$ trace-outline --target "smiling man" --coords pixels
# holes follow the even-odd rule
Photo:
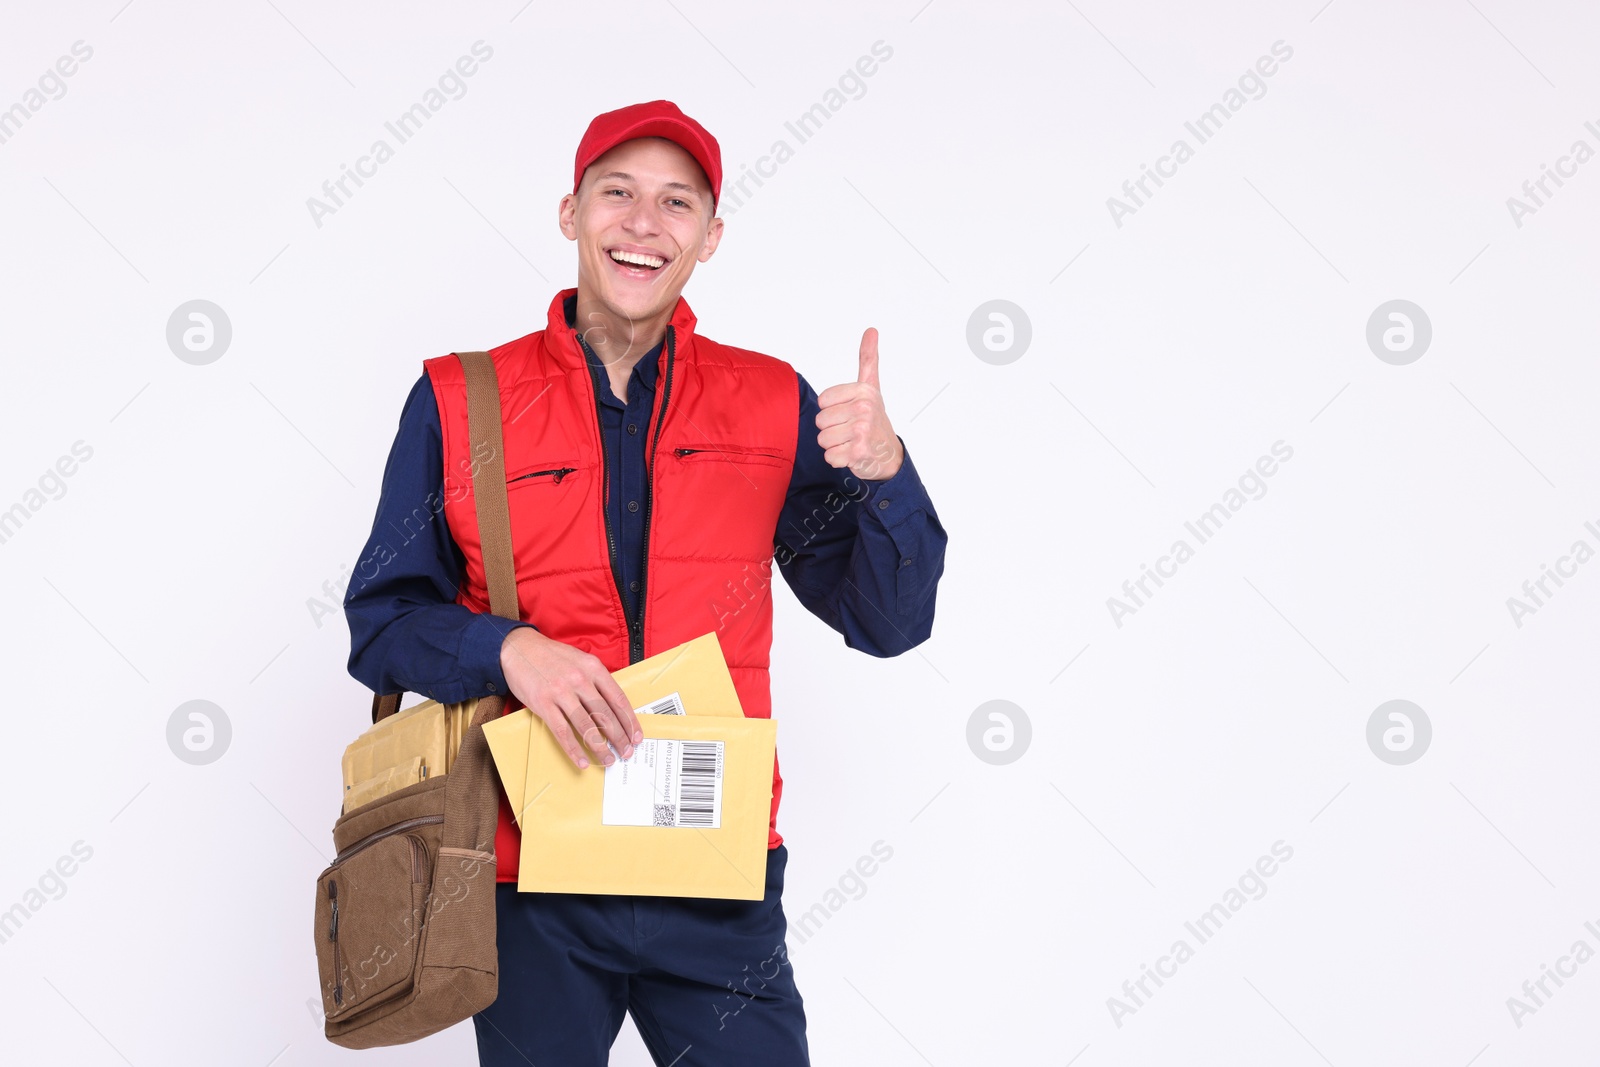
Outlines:
[[[888,414],[879,388],[877,332],[868,327],[860,343],[857,379],[816,393],[789,362],[706,338],[681,293],[697,264],[711,261],[725,230],[715,213],[722,171],[718,141],[670,102],[657,100],[597,116],[577,147],[573,191],[559,202],[558,227],[578,248],[578,285],[554,295],[545,328],[491,350],[500,386],[520,622],[491,615],[470,494],[445,494],[445,472],[471,470],[464,377],[454,355],[429,359],[407,402],[387,465],[374,528],[358,571],[346,595],[351,674],[378,693],[416,691],[446,703],[500,693],[533,711],[579,768],[608,766],[643,739],[636,716],[610,672],[715,630],[746,716],[770,718],[771,574],[774,561],[800,603],[839,633],[848,646],[882,658],[901,654],[929,637],[947,536]],[[783,780],[774,760],[765,899],[759,901],[517,892],[520,837],[503,793],[496,839],[499,999],[474,1018],[481,1065],[602,1065],[627,1011],[658,1066],[807,1065],[806,1016],[787,953],[781,896],[788,851],[775,827]]]

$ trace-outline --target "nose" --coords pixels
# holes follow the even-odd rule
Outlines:
[[[646,236],[657,234],[660,230],[660,208],[655,202],[644,198],[638,198],[622,220],[622,227],[631,234]]]

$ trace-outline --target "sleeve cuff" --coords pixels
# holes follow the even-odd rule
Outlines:
[[[856,479],[866,490],[860,500],[861,506],[886,527],[891,525],[920,508],[928,508],[931,502],[915,468],[909,450],[898,434],[903,451],[902,465],[890,478],[878,480]]]
[[[500,658],[501,649],[507,635],[515,629],[526,626],[531,628],[532,624],[509,619],[494,614],[478,613],[463,633],[459,661],[468,690],[464,698],[507,694],[508,690]]]

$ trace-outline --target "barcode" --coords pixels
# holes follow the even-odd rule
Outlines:
[[[712,827],[716,824],[714,807],[718,749],[720,745],[716,742],[682,741],[679,765],[680,789],[678,811],[678,826]]]
[[[674,692],[640,709],[638,713],[653,714],[686,715],[685,711],[678,693]]]

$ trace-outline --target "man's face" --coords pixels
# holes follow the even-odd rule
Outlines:
[[[559,215],[562,232],[578,244],[580,288],[618,317],[639,321],[672,310],[696,263],[709,260],[720,238],[723,222],[711,217],[711,193],[702,169],[683,148],[660,137],[645,137],[622,142],[587,167],[577,192],[562,198]],[[636,262],[619,262],[618,255],[625,255]]]

